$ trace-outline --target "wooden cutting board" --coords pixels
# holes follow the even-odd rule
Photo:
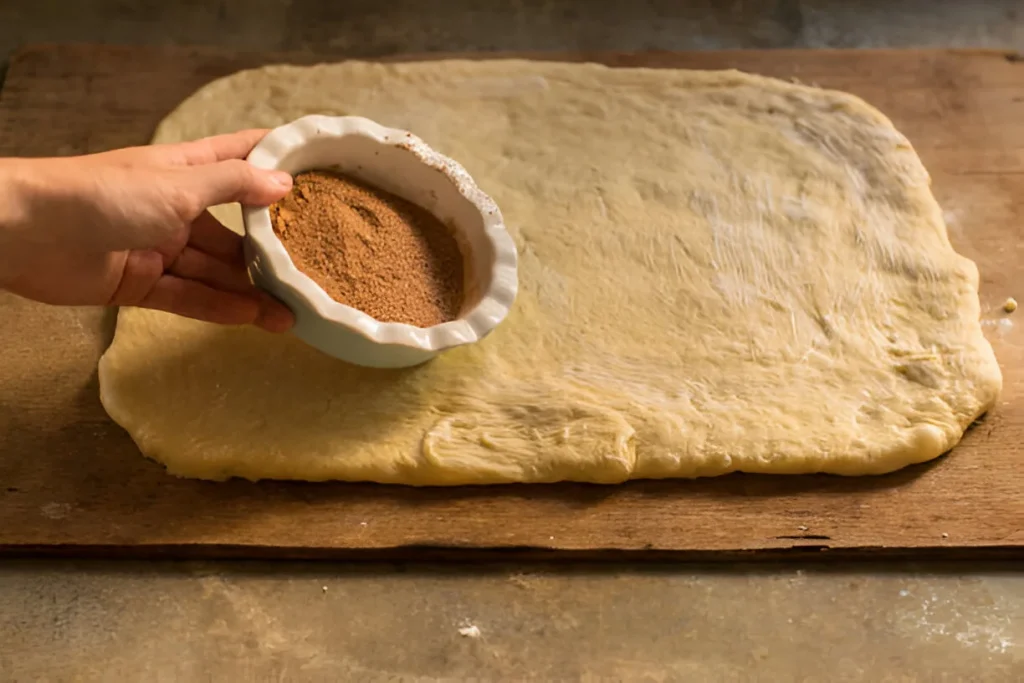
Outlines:
[[[112,311],[50,308],[0,295],[0,548],[9,552],[117,552],[129,554],[299,556],[398,554],[426,548],[556,551],[566,554],[666,551],[704,557],[769,556],[827,549],[844,553],[1016,554],[1024,550],[1024,312],[1008,315],[1000,310],[1008,295],[1024,300],[1024,65],[1018,56],[994,52],[938,51],[763,51],[745,52],[532,55],[537,58],[598,61],[619,66],[734,68],[851,91],[882,109],[911,140],[928,166],[956,248],[979,264],[984,325],[1005,373],[1005,390],[995,410],[972,429],[952,455],[886,476],[852,479],[827,476],[780,477],[736,475],[710,480],[641,482],[618,486],[567,485],[418,489],[372,485],[231,482],[215,483],[175,479],[141,456],[126,433],[108,419],[98,400],[95,366],[113,331]],[[0,155],[69,155],[147,142],[157,122],[188,94],[214,78],[263,63],[321,61],[307,55],[247,54],[179,48],[153,49],[57,45],[28,47],[14,55],[0,99]]]

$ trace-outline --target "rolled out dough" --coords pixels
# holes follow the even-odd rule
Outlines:
[[[100,362],[102,404],[148,455],[182,476],[354,480],[434,485],[570,480],[610,483],[636,478],[711,476],[732,472],[872,474],[934,458],[957,443],[967,425],[993,404],[1002,383],[999,368],[980,328],[975,264],[953,252],[924,168],[910,145],[885,117],[853,96],[732,72],[627,69],[516,61],[443,62],[391,65],[352,62],[312,67],[270,67],[236,74],[203,87],[161,123],[156,141],[180,141],[252,126],[272,127],[308,113],[357,114],[416,133],[464,165],[502,209],[521,252],[520,297],[510,318],[483,343],[453,351],[422,367],[401,371],[363,370],[326,357],[291,337],[207,325],[146,310],[120,310],[115,340]],[[218,215],[237,230],[240,226],[238,207],[218,207]]]

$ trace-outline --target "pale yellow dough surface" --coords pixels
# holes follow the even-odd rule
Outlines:
[[[453,61],[400,65],[349,63],[311,67],[274,67],[240,73],[208,85],[184,102],[158,129],[156,141],[178,141],[255,126],[271,127],[309,113],[356,114],[415,132],[440,151],[460,161],[501,207],[521,253],[520,294],[514,313],[490,338],[409,371],[381,371],[349,367],[290,338],[248,329],[224,329],[149,311],[122,309],[113,343],[99,365],[103,405],[148,455],[179,475],[207,478],[342,479],[432,485],[571,480],[610,483],[636,478],[712,476],[732,472],[872,474],[934,458],[957,443],[966,427],[995,401],[1002,377],[979,323],[977,268],[952,249],[925,170],[910,145],[885,117],[853,96],[732,72],[613,69],[598,66],[506,61]],[[222,207],[218,215],[240,229],[238,207]]]

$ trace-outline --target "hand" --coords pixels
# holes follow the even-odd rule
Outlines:
[[[294,322],[292,314],[283,304],[255,288],[246,273],[240,237],[223,226],[206,209],[213,205],[232,202],[266,206],[285,196],[293,181],[287,173],[258,170],[243,159],[267,131],[252,130],[179,144],[138,147],[79,157],[40,159],[0,159],[0,286],[24,297],[50,304],[140,306],[222,324],[255,324],[271,331],[286,331]]]

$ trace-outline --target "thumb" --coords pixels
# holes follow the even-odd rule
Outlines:
[[[199,200],[203,208],[219,204],[235,202],[257,206],[270,205],[285,196],[291,188],[293,180],[290,174],[282,171],[272,171],[258,168],[243,160],[236,159],[192,167],[178,171],[188,176],[193,196]]]

